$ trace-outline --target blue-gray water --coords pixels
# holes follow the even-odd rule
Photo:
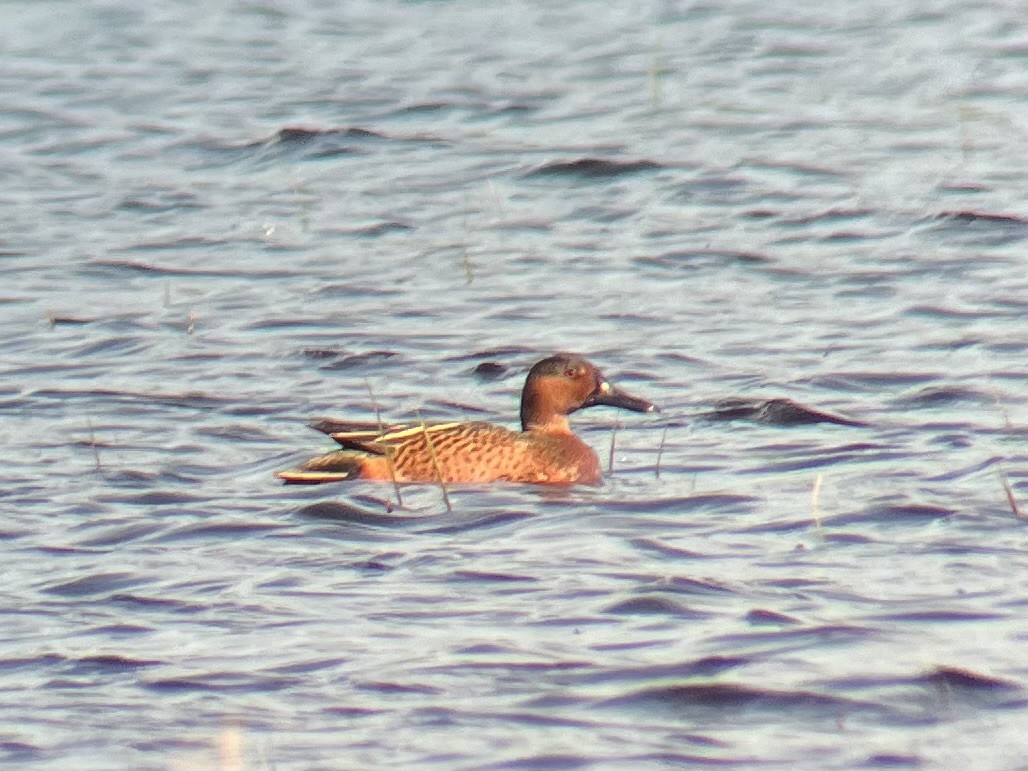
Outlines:
[[[1028,523],[1028,420],[1028,14],[1019,2],[660,3],[398,2],[11,2],[0,4],[0,271],[2,519],[0,523],[0,766],[36,769],[651,769],[707,764],[731,768],[1025,768],[1028,736]],[[437,488],[404,488],[402,510],[389,486],[280,487],[272,473],[328,446],[303,424],[309,417],[482,418],[513,424],[525,368],[554,349],[586,353],[619,384],[662,405],[657,417],[586,410],[574,423],[606,462],[614,435],[614,470],[602,487],[554,491],[515,487],[453,489],[448,513]],[[781,398],[867,425],[702,419],[722,400]],[[483,361],[507,367],[493,380],[473,374]]]

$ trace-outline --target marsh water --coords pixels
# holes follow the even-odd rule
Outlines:
[[[1023,2],[749,2],[386,2],[11,2],[0,4],[0,201],[0,437],[0,766],[35,769],[650,769],[707,765],[731,768],[1026,768],[1028,734],[1028,16]],[[661,405],[658,416],[583,410],[573,423],[610,469],[601,488],[451,487],[448,509],[438,488],[374,484],[281,487],[272,474],[331,444],[304,426],[310,418],[485,419],[515,426],[522,378],[533,361],[560,349],[586,354],[618,384]]]

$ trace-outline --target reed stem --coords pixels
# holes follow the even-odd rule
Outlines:
[[[1004,472],[1000,470],[999,476],[1012,512],[1017,519],[1024,521],[1028,521],[1028,516],[1020,510],[1012,489]]]
[[[400,510],[404,508],[399,485],[396,478],[392,455],[388,447],[384,455],[392,484],[397,498],[397,506]],[[375,411],[379,432],[383,433],[385,429],[381,416],[380,408],[373,392],[369,378],[365,378],[365,383]]]
[[[657,455],[655,467],[655,478],[660,480],[661,464],[662,455],[664,450],[668,427],[665,427],[662,433]]]
[[[435,449],[425,421],[421,418],[421,425],[432,462],[442,494],[445,505],[448,513],[452,513],[452,508],[445,482]]]

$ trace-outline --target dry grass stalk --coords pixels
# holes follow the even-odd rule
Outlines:
[[[663,452],[664,451],[668,427],[665,427],[663,431],[658,449],[655,467],[655,478],[659,480],[661,468],[660,466]]]
[[[614,470],[614,461],[616,445],[616,437],[617,431],[620,427],[620,420],[616,420],[612,427],[611,440],[608,458],[608,473],[612,474]]]
[[[452,508],[442,471],[432,440],[425,421],[421,418],[421,427],[423,432],[433,465],[446,507],[448,513],[452,513]]]
[[[823,481],[823,474],[819,473],[816,477],[813,484],[811,500],[811,514],[816,528],[820,535],[822,529],[822,524],[821,513],[819,507],[819,503],[820,493]]]
[[[392,455],[387,447],[385,454],[386,462],[390,477],[397,499],[397,506],[400,510],[404,508],[399,485],[396,478]],[[373,392],[369,378],[365,378],[365,383],[375,411],[379,432],[384,432],[384,425],[381,416],[380,408]]]
[[[1021,511],[1008,480],[1004,472],[1000,471],[999,476],[1012,512],[1015,518],[1024,521],[1028,521],[1028,515]]]

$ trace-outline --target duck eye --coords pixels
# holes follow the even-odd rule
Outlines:
[[[571,378],[575,378],[580,377],[582,373],[579,369],[572,367],[566,368],[564,373],[566,377]]]

